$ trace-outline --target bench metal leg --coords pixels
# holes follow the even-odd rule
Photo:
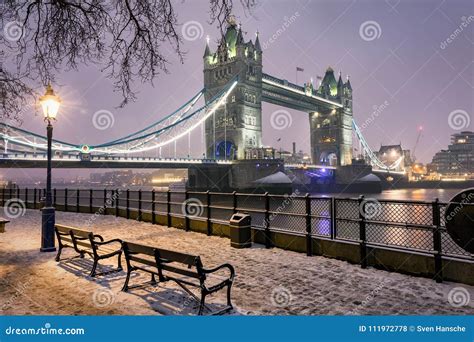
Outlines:
[[[203,310],[205,307],[205,300],[206,294],[205,296],[204,291],[201,295],[201,299],[200,304],[198,315],[202,315]]]
[[[94,259],[94,263],[90,274],[90,277],[95,277],[96,273],[96,269],[98,264],[98,260],[96,259]]]
[[[57,262],[61,261],[60,260],[61,253],[63,248],[64,247],[60,246],[58,248],[57,256],[56,254],[55,261]]]
[[[118,256],[118,264],[117,271],[121,271],[123,270],[121,262],[121,255],[123,254],[119,253]]]
[[[155,277],[155,276],[152,272],[151,277],[151,279],[150,284],[155,285],[157,284]]]
[[[131,269],[129,268],[128,267],[127,272],[126,279],[122,289],[123,292],[127,292],[128,290],[128,286],[131,274]]]
[[[227,288],[227,304],[230,309],[234,308],[233,307],[231,301],[231,291],[232,283],[230,283]]]

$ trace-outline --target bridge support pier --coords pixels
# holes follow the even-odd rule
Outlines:
[[[245,160],[237,161],[230,165],[220,165],[214,164],[194,166],[190,167],[188,171],[188,189],[194,191],[222,191],[226,192],[234,190],[238,190],[239,192],[254,191],[264,192],[268,190],[264,185],[255,183],[256,180],[263,178],[284,170],[284,165],[282,160],[277,159],[273,160]],[[275,191],[281,189],[273,189]]]

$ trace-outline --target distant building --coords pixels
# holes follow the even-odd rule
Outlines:
[[[442,150],[436,153],[428,167],[429,172],[440,174],[442,176],[461,176],[470,178],[474,177],[474,132],[468,131],[464,131],[452,135],[451,142],[447,150]]]
[[[379,151],[375,153],[378,158],[384,165],[389,166],[395,165],[398,161],[402,158],[395,170],[403,171],[412,164],[410,150],[404,150],[400,144],[396,145],[382,145],[379,150]]]
[[[276,157],[275,153],[275,149],[271,147],[256,147],[254,148],[246,148],[245,151],[245,159],[273,159]]]
[[[162,187],[170,186],[171,184],[185,182],[188,178],[188,169],[161,169],[152,172],[151,177],[151,182],[153,186]]]
[[[99,184],[113,186],[117,186],[134,185],[134,175],[132,170],[120,170],[118,171],[113,171],[102,173],[91,173],[90,176],[89,182],[93,184]]]
[[[293,141],[293,148],[292,152],[280,149],[281,150],[277,150],[271,147],[251,148],[246,149],[245,159],[274,159],[276,158],[284,160],[285,163],[289,163],[304,164],[302,163],[311,164],[311,158],[309,154],[304,152],[301,150],[297,152],[296,149],[296,145]]]

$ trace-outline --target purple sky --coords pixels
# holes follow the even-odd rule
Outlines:
[[[360,126],[365,122],[363,133],[374,150],[382,144],[402,144],[404,148],[412,149],[415,143],[418,125],[423,125],[424,132],[416,152],[419,161],[428,162],[436,151],[447,147],[451,134],[457,132],[447,120],[451,112],[461,110],[467,113],[470,125],[463,124],[463,130],[474,130],[473,105],[474,67],[474,9],[474,2],[467,0],[342,1],[261,0],[251,16],[243,14],[237,0],[235,15],[246,33],[245,40],[256,38],[254,34],[258,29],[264,50],[263,55],[264,72],[294,82],[296,66],[305,70],[297,76],[299,83],[324,74],[325,69],[331,65],[336,73],[350,74],[354,97],[354,117]],[[184,65],[174,58],[168,75],[163,74],[155,80],[154,88],[148,84],[137,84],[140,91],[136,102],[122,109],[116,109],[121,97],[113,93],[112,84],[95,66],[81,68],[79,72],[70,72],[59,76],[55,88],[65,102],[54,129],[56,138],[76,143],[99,143],[120,137],[155,121],[172,111],[203,87],[202,62],[206,34],[211,37],[211,48],[215,49],[218,29],[208,24],[208,0],[188,0],[183,3],[176,1],[180,24],[196,20],[202,27],[202,37],[195,40],[184,40],[184,47],[188,51]],[[270,127],[270,114],[280,107],[263,104],[263,144],[291,150],[291,142],[296,141],[298,147],[309,153],[309,126],[307,113],[289,110],[292,116],[292,126],[283,132]],[[113,127],[103,131],[93,128],[92,117],[98,110],[107,110],[113,113],[115,120]],[[361,24],[373,20],[380,28],[379,37],[362,39],[360,32]],[[41,117],[25,118],[23,127],[42,134],[44,127]],[[297,19],[271,43],[267,42],[293,14]],[[199,134],[194,134],[192,155],[202,155]],[[179,146],[178,154],[187,155],[187,140]],[[378,115],[373,115],[374,107],[385,103],[384,108]],[[450,36],[454,37],[450,43],[445,40]],[[281,142],[275,142],[281,136]]]

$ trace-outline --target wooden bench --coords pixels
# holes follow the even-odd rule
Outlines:
[[[123,249],[127,265],[127,276],[122,291],[126,292],[131,288],[142,286],[144,284],[129,287],[129,283],[131,272],[138,270],[151,273],[151,281],[145,284],[157,284],[155,276],[158,276],[158,282],[174,281],[196,300],[200,304],[198,315],[202,315],[204,309],[206,309],[213,315],[221,314],[232,309],[231,296],[231,289],[235,274],[234,268],[229,264],[224,264],[211,269],[205,269],[202,264],[200,257],[183,253],[166,250],[129,242],[122,242]],[[205,304],[205,299],[207,295],[214,293],[227,286],[227,305],[224,309],[214,312]],[[208,275],[223,269],[227,269],[229,276],[210,286],[207,285]],[[199,298],[190,291],[187,286],[199,288],[201,292],[201,298]]]
[[[10,221],[7,220],[3,218],[0,218],[0,233],[4,233],[5,232],[5,228],[6,224],[10,222]]]
[[[114,256],[118,256],[118,268],[112,272],[122,271],[121,260],[122,251],[121,246],[122,241],[119,239],[115,239],[107,241],[101,236],[85,230],[57,224],[55,226],[55,230],[58,242],[58,251],[55,260],[59,262],[62,250],[65,248],[73,248],[79,255],[78,257],[83,258],[85,254],[89,255],[94,261],[90,276],[93,277],[97,276],[96,270],[99,260],[110,258]],[[109,272],[105,272],[100,274],[111,273]]]

